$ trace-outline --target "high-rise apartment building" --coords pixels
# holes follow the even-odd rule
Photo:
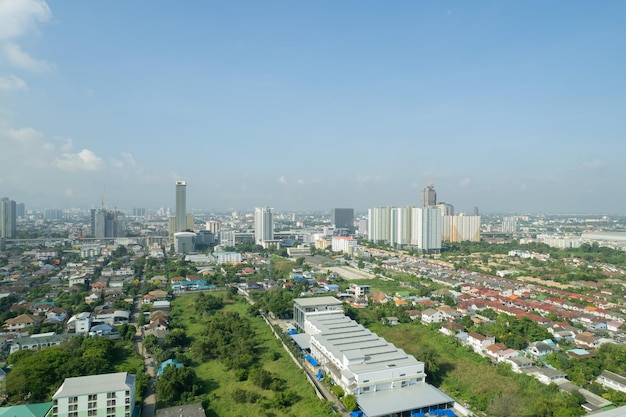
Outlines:
[[[125,236],[125,228],[123,214],[116,210],[111,211],[105,208],[96,210],[92,209],[91,213],[92,217],[92,231],[94,237],[99,239],[121,237]]]
[[[436,191],[434,189],[434,183],[431,181],[428,186],[423,189],[421,195],[421,207],[428,207],[436,205],[437,203]]]
[[[44,219],[47,220],[61,220],[63,217],[63,210],[59,209],[45,209],[44,212]]]
[[[459,214],[451,216],[447,215],[443,215],[443,226],[442,239],[445,241],[456,242],[469,241],[476,242],[480,241],[480,236],[481,220],[480,216]]]
[[[266,207],[260,208],[255,208],[254,224],[255,224],[255,244],[261,244],[265,241],[269,241],[274,240],[274,228],[272,208]]]
[[[412,231],[411,236],[413,245],[417,246],[420,251],[427,253],[437,253],[441,250],[442,244],[442,217],[440,209],[429,207],[414,208],[412,216]]]
[[[395,246],[409,245],[411,241],[412,211],[413,207],[407,207],[393,208],[391,214],[391,226],[390,245]]]
[[[368,210],[368,240],[375,242],[384,241],[389,242],[391,238],[391,217],[392,207],[376,207]]]
[[[5,197],[5,198],[0,199],[0,238],[7,238],[11,239],[16,237],[17,210],[16,206],[16,202]]]
[[[519,230],[518,217],[516,216],[508,216],[510,217],[505,217],[502,219],[502,223],[501,228],[502,233],[511,234],[517,233],[520,229]]]
[[[354,229],[354,208],[333,208],[331,211],[331,221],[336,229],[347,229],[348,233],[352,233]]]
[[[176,200],[175,223],[175,232],[179,232],[187,230],[187,224],[186,201],[186,191],[187,185],[186,181],[176,181]]]

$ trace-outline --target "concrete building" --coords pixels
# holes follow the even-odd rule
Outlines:
[[[118,417],[132,417],[135,406],[135,395],[136,379],[134,375],[123,372],[70,378],[66,378],[53,397],[52,417],[72,417],[95,416]]]
[[[294,310],[297,326],[301,326],[310,338],[311,357],[315,360],[311,363],[347,393],[355,396],[360,409],[369,417],[412,415],[419,412],[424,413],[438,409],[448,409],[454,407],[454,400],[442,392],[425,382],[424,364],[402,350],[389,343],[337,310],[341,303],[332,297],[295,299]]]
[[[481,220],[480,216],[470,216],[462,214],[457,215],[443,215],[442,222],[442,241],[459,242],[465,241],[478,242],[480,241],[480,236]]]
[[[331,222],[335,227],[335,229],[345,229],[351,234],[354,230],[354,208],[333,208],[331,211]]]
[[[391,219],[392,207],[376,207],[368,210],[368,240],[375,242],[381,242],[379,241],[389,242],[391,238]]]
[[[254,222],[255,226],[255,243],[261,245],[265,241],[270,241],[274,240],[274,222],[272,208],[266,207],[259,208],[255,208]]]
[[[411,244],[415,246],[425,253],[437,253],[441,250],[442,242],[442,232],[443,232],[441,211],[437,208],[427,207],[421,208],[414,208],[412,215],[412,223]]]
[[[116,210],[109,210],[105,208],[100,209],[91,209],[91,228],[93,236],[99,239],[119,237],[125,236],[125,228],[122,214]]]
[[[224,264],[229,263],[234,264],[241,263],[242,259],[241,253],[235,252],[229,252],[217,251],[213,253],[213,255],[217,264]]]
[[[5,197],[5,198],[0,199],[0,238],[5,238],[12,239],[16,237],[17,211],[16,202]]]
[[[175,252],[178,253],[183,254],[191,252],[194,250],[194,241],[196,234],[192,232],[178,232],[174,234],[174,244]]]
[[[354,250],[358,244],[357,240],[351,237],[339,236],[332,237],[331,246],[333,252],[339,252],[351,254]]]
[[[188,230],[187,225],[186,198],[186,193],[187,185],[186,181],[176,181],[176,200],[175,223],[175,228],[174,233],[179,232],[183,232]]]
[[[436,192],[434,189],[434,183],[431,181],[428,186],[423,189],[421,193],[421,208],[435,206],[437,203]]]

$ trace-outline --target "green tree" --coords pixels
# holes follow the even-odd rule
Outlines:
[[[349,395],[345,395],[342,399],[342,402],[346,408],[349,412],[356,410],[358,406],[357,401],[355,396],[351,394],[347,394]]]

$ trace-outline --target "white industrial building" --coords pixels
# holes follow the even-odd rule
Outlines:
[[[454,400],[425,381],[424,363],[386,341],[343,314],[340,301],[332,297],[302,298],[294,300],[294,317],[298,328],[302,329],[309,338],[309,345],[312,357],[317,361],[322,372],[347,393],[355,396],[360,409],[369,417],[374,417],[394,415],[401,417],[410,416],[414,413],[453,408]]]

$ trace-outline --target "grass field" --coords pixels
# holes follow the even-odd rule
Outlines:
[[[264,390],[254,385],[249,381],[238,381],[235,371],[227,370],[219,360],[210,360],[199,364],[195,369],[204,386],[204,393],[201,398],[209,402],[207,415],[211,417],[249,417],[265,416],[286,417],[296,416],[311,417],[332,415],[327,404],[317,398],[312,387],[307,381],[303,371],[296,366],[280,343],[274,336],[270,328],[261,317],[253,317],[247,312],[248,304],[238,296],[235,301],[227,301],[224,311],[234,311],[249,319],[257,338],[257,364],[286,381],[287,389],[295,391],[301,399],[288,408],[276,408],[271,406],[270,402],[275,393],[269,390]],[[199,334],[203,327],[202,320],[197,317],[193,308],[193,299],[196,295],[184,295],[176,298],[172,303],[171,317],[175,326],[184,328],[192,340]],[[233,394],[237,389],[257,393],[260,397],[256,403],[240,403],[234,400]],[[214,293],[219,296],[224,294]]]

